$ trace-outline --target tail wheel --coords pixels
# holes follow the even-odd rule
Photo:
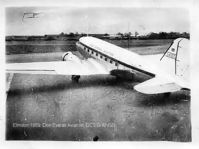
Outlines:
[[[74,82],[78,83],[80,78],[80,75],[72,75],[71,80]]]

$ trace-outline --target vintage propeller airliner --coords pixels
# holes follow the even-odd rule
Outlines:
[[[43,74],[68,75],[72,75],[72,80],[78,82],[81,75],[89,75],[108,74],[113,75],[117,77],[121,77],[124,75],[133,75],[137,71],[145,74],[151,76],[151,79],[148,80],[134,86],[134,89],[142,93],[149,94],[157,94],[162,93],[166,94],[177,91],[182,90],[190,90],[189,77],[189,40],[184,38],[179,38],[173,41],[173,42],[163,55],[156,55],[142,56],[135,53],[112,44],[102,40],[92,37],[86,36],[88,37],[81,37],[76,44],[78,50],[84,57],[84,59],[80,59],[79,57],[75,55],[71,52],[66,52],[62,57],[62,61],[43,62],[21,63],[11,63],[6,65],[6,72],[10,73]]]

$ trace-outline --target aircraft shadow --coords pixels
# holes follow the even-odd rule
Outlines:
[[[55,92],[70,89],[77,89],[93,87],[106,87],[111,86],[115,87],[115,86],[123,88],[126,90],[130,90],[135,93],[137,98],[136,102],[137,106],[158,106],[168,104],[173,104],[181,102],[183,100],[190,100],[190,97],[189,92],[182,91],[174,93],[173,93],[168,97],[164,97],[164,95],[162,94],[148,95],[140,93],[134,90],[134,85],[135,85],[146,80],[146,78],[142,76],[136,75],[133,80],[117,79],[113,76],[108,75],[98,75],[96,76],[92,76],[81,78],[79,83],[72,82],[72,81],[68,79],[64,79],[64,80],[55,84],[49,84],[37,86],[35,86],[23,89],[19,88],[11,88],[8,93],[9,98],[10,97],[20,95],[25,95],[37,93],[48,92]]]
[[[139,77],[137,77],[132,80],[118,79],[113,76],[103,76],[97,75],[99,76],[94,76],[81,79],[80,77],[80,81],[78,83],[72,82],[72,81],[68,79],[64,79],[64,81],[56,83],[57,84],[51,84],[36,86],[23,89],[19,88],[10,88],[9,93],[8,91],[9,96],[14,96],[20,94],[29,94],[34,92],[35,93],[48,92],[64,90],[71,89],[76,89],[92,87],[96,87],[111,86],[115,86],[124,87],[122,88],[133,90],[134,83],[143,81],[143,78]],[[128,84],[130,85],[127,85]]]
[[[190,91],[180,91],[172,93],[168,96],[168,97],[163,94],[158,94],[148,95],[140,93],[137,94],[141,94],[137,96],[139,96],[139,101],[138,99],[136,105],[139,106],[159,106],[163,105],[166,106],[164,105],[178,104],[178,103],[190,101]]]

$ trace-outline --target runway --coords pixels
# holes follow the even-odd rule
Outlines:
[[[169,98],[165,98],[161,95],[144,95],[133,90],[134,85],[146,79],[142,76],[138,75],[133,81],[117,81],[114,77],[106,75],[85,76],[81,78],[78,84],[72,83],[69,76],[37,75],[29,75],[15,74],[12,81],[10,90],[7,96],[7,109],[6,140],[50,140],[97,141],[138,141],[161,140],[184,141],[191,141],[190,103],[190,97],[188,92],[181,92],[173,93]]]

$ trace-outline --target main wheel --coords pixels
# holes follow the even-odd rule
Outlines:
[[[171,94],[169,91],[168,93],[164,93],[164,98],[168,98]]]
[[[71,80],[74,82],[78,83],[80,78],[80,75],[72,75]]]

